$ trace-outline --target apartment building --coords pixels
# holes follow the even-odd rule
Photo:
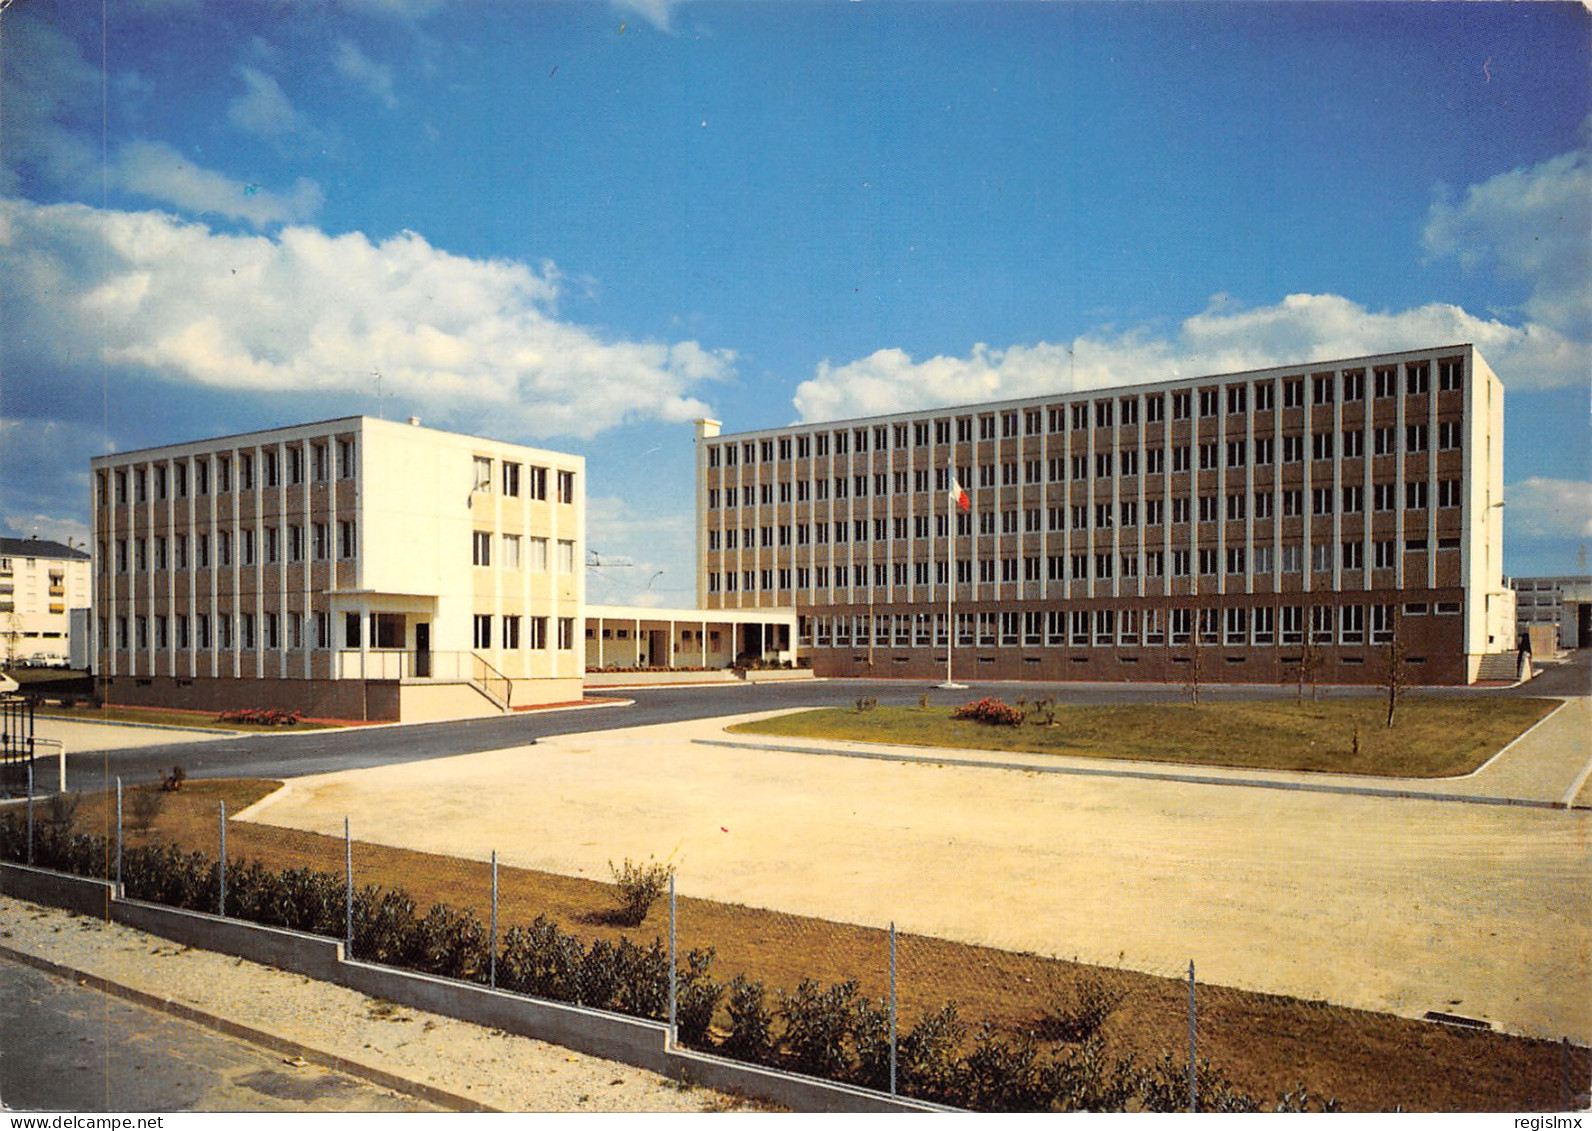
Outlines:
[[[110,455],[93,460],[95,669],[107,702],[209,708],[274,707],[334,718],[403,719],[456,717],[580,697],[583,672],[584,461],[579,457],[361,416]]]
[[[957,679],[1181,680],[1194,664],[1208,681],[1287,682],[1304,667],[1324,683],[1380,681],[1388,642],[1398,637],[1416,682],[1455,684],[1475,681],[1483,657],[1514,647],[1513,596],[1503,578],[1501,545],[1503,386],[1473,345],[1456,345],[1254,371],[726,435],[715,420],[697,427],[698,603],[707,608],[796,607],[799,648],[820,675],[944,676],[948,640]],[[966,494],[967,510],[950,501],[953,482]]]
[[[69,660],[71,641],[71,610],[88,608],[90,601],[90,554],[71,546],[35,537],[24,539],[0,538],[0,662],[11,664],[65,665]]]

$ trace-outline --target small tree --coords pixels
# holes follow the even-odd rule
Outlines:
[[[1200,694],[1202,682],[1202,649],[1200,643],[1197,623],[1190,635],[1190,657],[1186,668],[1184,684],[1189,693],[1191,704],[1195,709],[1200,706]]]
[[[667,891],[674,869],[672,865],[661,864],[650,858],[647,864],[639,864],[626,857],[622,867],[616,867],[611,860],[609,866],[617,889],[616,896],[619,906],[613,917],[625,926],[637,926],[644,921],[653,903]]]
[[[1386,727],[1391,728],[1395,726],[1397,705],[1407,689],[1409,677],[1406,659],[1406,648],[1395,621],[1392,635],[1388,643],[1385,654],[1384,686],[1387,694],[1387,706]]]
[[[1310,688],[1312,702],[1317,701],[1319,674],[1324,661],[1323,649],[1316,638],[1316,607],[1308,606],[1303,611],[1304,617],[1296,703],[1302,706],[1304,690],[1307,682]]]
[[[128,797],[133,827],[142,834],[148,832],[164,807],[165,794],[159,787],[148,786],[131,791]]]

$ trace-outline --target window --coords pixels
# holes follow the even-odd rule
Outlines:
[[[1229,415],[1243,414],[1246,410],[1247,389],[1244,385],[1227,386],[1227,411]]]
[[[521,465],[510,461],[504,461],[502,465],[502,493],[509,497],[519,497],[520,491]]]
[[[1428,505],[1428,486],[1425,480],[1407,482],[1405,486],[1405,509],[1425,509]]]
[[[1352,485],[1342,488],[1342,512],[1348,514],[1364,512],[1364,486]]]
[[[1273,411],[1275,407],[1275,382],[1265,382],[1255,385],[1255,412]]]
[[[1312,488],[1312,513],[1318,516],[1329,515],[1333,513],[1333,489],[1329,487]]]
[[[273,448],[264,450],[262,454],[264,481],[265,488],[273,488],[280,485],[279,452]]]
[[[560,617],[558,621],[558,648],[562,650],[572,649],[574,645],[574,619],[567,617]]]
[[[1200,576],[1216,576],[1218,568],[1218,557],[1216,548],[1202,548],[1198,551],[1199,569]]]
[[[1317,543],[1312,546],[1312,571],[1320,573],[1332,572],[1334,563],[1333,545],[1326,543]]]
[[[1218,521],[1220,504],[1218,498],[1213,495],[1200,496],[1198,501],[1199,507],[1199,521],[1205,523]]]
[[[268,649],[277,649],[281,647],[280,616],[277,612],[267,612],[264,617],[264,646]]]
[[[240,647],[244,650],[253,650],[256,646],[256,614],[248,612],[240,615]]]
[[[326,560],[330,553],[330,529],[329,524],[322,522],[315,522],[312,527],[312,553],[315,560],[319,561]]]
[[[1423,361],[1406,363],[1406,394],[1411,395],[1426,394],[1429,390],[1429,382],[1430,372],[1429,363]]]
[[[558,471],[557,476],[557,502],[565,504],[572,504],[575,500],[575,474],[571,471]]]
[[[1214,440],[1199,444],[1199,462],[1200,470],[1215,470],[1218,466],[1218,445]]]
[[[1229,493],[1226,497],[1226,517],[1229,522],[1241,521],[1245,519],[1247,497],[1241,493]]]
[[[1243,467],[1246,462],[1246,442],[1241,440],[1227,442],[1227,467]]]
[[[254,463],[252,454],[245,452],[238,455],[238,490],[243,491],[253,490],[254,485]]]
[[[1303,609],[1299,606],[1283,606],[1281,610],[1281,632],[1280,641],[1283,645],[1298,644],[1303,643]]]
[[[1373,569],[1394,569],[1397,565],[1397,543],[1392,540],[1380,540],[1373,543]]]
[[[1364,399],[1365,391],[1365,375],[1363,370],[1355,370],[1342,373],[1342,399],[1346,402],[1360,401]]]
[[[1457,450],[1462,446],[1463,434],[1461,422],[1457,421],[1441,421],[1438,426],[1439,432],[1439,450]]]
[[[1287,409],[1304,407],[1304,384],[1303,379],[1291,379],[1283,382],[1283,407]]]
[[[509,570],[519,570],[522,566],[522,539],[520,535],[504,534],[500,538],[503,552],[502,567]]]
[[[472,537],[472,564],[479,567],[486,567],[491,565],[491,546],[492,536],[490,532],[482,531],[474,531]]]
[[[1230,575],[1240,575],[1246,573],[1246,555],[1245,548],[1241,546],[1228,547],[1226,553],[1226,572]]]
[[[251,566],[255,564],[256,558],[256,546],[255,531],[251,529],[244,529],[239,531],[240,560],[242,565]]]
[[[1174,420],[1188,420],[1191,415],[1191,393],[1187,391],[1172,392],[1172,414]]]
[[[1302,461],[1304,448],[1303,443],[1303,437],[1299,435],[1284,435],[1283,440],[1283,461],[1289,463]]]
[[[1161,448],[1151,448],[1146,451],[1145,456],[1146,474],[1153,475],[1164,473],[1165,457],[1165,451]]]
[[[1302,572],[1302,551],[1300,545],[1282,545],[1281,552],[1281,573],[1286,574],[1298,574]]]
[[[337,441],[339,478],[348,479],[355,477],[356,467],[355,455],[356,451],[354,441],[345,439]]]
[[[1268,575],[1273,572],[1274,560],[1274,548],[1270,545],[1261,545],[1254,547],[1252,568],[1254,573],[1258,575]]]
[[[1219,390],[1212,388],[1204,388],[1199,391],[1200,417],[1207,417],[1217,415],[1219,406]]]
[[[1318,460],[1329,460],[1333,458],[1334,440],[1333,434],[1328,432],[1313,433],[1313,459]]]
[[[356,528],[355,520],[339,520],[339,557],[346,559],[355,557],[357,549]]]
[[[330,476],[330,453],[326,444],[312,444],[312,472],[315,482],[325,482]]]
[[[1410,452],[1425,452],[1428,447],[1428,426],[1421,424],[1406,425],[1406,450]]]
[[[293,446],[286,449],[288,457],[288,479],[290,485],[301,485],[304,478],[304,454],[302,446]]]
[[[1172,555],[1172,577],[1189,577],[1191,570],[1191,556],[1189,550],[1173,550]]]
[[[1190,519],[1190,500],[1186,497],[1175,497],[1172,501],[1172,521],[1173,525],[1189,523]]]
[[[1145,398],[1145,417],[1147,422],[1156,423],[1164,421],[1165,415],[1165,401],[1163,396],[1157,395]]]
[[[1281,492],[1283,504],[1283,511],[1284,517],[1300,517],[1303,513],[1303,493],[1301,489],[1286,489]]]
[[[1347,431],[1342,434],[1343,444],[1343,455],[1346,459],[1351,458],[1363,457],[1364,451],[1364,434],[1362,430]]]
[[[473,647],[477,649],[489,649],[491,645],[492,616],[488,614],[475,614],[473,618]]]
[[[575,569],[575,543],[571,540],[559,540],[557,544],[557,572],[564,574],[573,574]]]
[[[1333,378],[1331,374],[1318,375],[1313,378],[1313,403],[1317,405],[1324,405],[1331,404],[1333,400]]]
[[[1461,483],[1460,479],[1443,479],[1438,481],[1438,507],[1457,507],[1462,504]]]
[[[502,646],[506,649],[518,649],[521,645],[521,617],[517,615],[504,615],[502,619]]]
[[[1340,562],[1342,570],[1360,570],[1364,568],[1364,544],[1360,541],[1346,541],[1340,544]]]

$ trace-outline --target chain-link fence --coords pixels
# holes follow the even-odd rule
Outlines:
[[[661,864],[622,862],[611,884],[506,866],[496,857],[469,859],[365,843],[347,821],[315,832],[232,819],[274,787],[262,782],[167,780],[122,784],[109,794],[30,796],[0,813],[0,858],[119,882],[126,896],[341,939],[350,957],[668,1023],[681,1044],[707,1052],[956,1106],[995,1111],[1577,1110],[1587,1105],[1592,1056],[1583,1046],[1506,1035],[1450,1017],[1444,1024],[1201,982],[1197,962],[1139,963],[1022,953],[900,931],[894,923],[850,924],[688,897],[688,878]]]

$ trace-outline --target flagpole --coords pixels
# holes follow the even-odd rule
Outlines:
[[[946,658],[946,678],[939,688],[950,690],[964,690],[967,686],[956,683],[953,678],[952,665],[952,652],[954,629],[953,603],[955,582],[954,521],[958,508],[953,499],[959,486],[955,475],[954,460],[948,460],[946,501],[947,505],[947,532],[946,563],[947,573],[946,596],[947,621]]]

